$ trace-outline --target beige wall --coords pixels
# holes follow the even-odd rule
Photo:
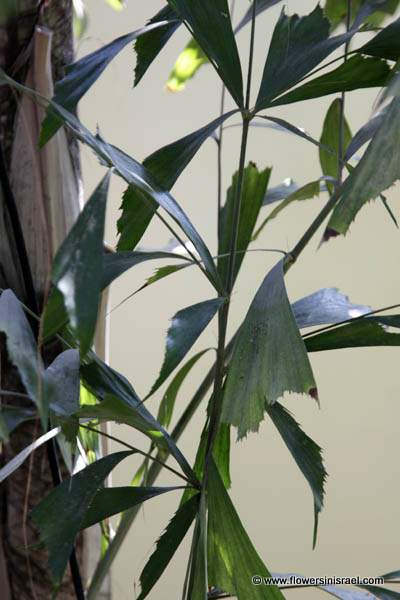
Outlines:
[[[295,571],[310,575],[374,575],[399,567],[399,491],[398,462],[400,409],[397,348],[348,350],[311,355],[320,393],[321,410],[309,399],[293,396],[285,402],[305,429],[323,448],[328,474],[326,506],[320,521],[319,543],[315,553],[311,548],[313,510],[310,491],[271,425],[263,422],[260,433],[233,447],[232,458],[233,483],[232,496],[250,536],[269,568],[276,571]],[[81,120],[93,129],[98,122],[103,136],[141,160],[152,151],[209,122],[218,112],[220,85],[213,71],[205,67],[184,93],[174,96],[163,89],[167,73],[187,37],[181,30],[136,89],[132,90],[134,55],[129,47],[111,66],[81,105]],[[371,203],[363,211],[345,239],[334,240],[317,251],[318,235],[286,279],[291,300],[326,286],[337,286],[355,301],[380,307],[400,300],[400,280],[398,274],[399,235],[380,203]],[[213,290],[194,268],[176,275],[143,292],[111,315],[111,364],[129,377],[140,395],[148,391],[161,364],[168,321],[176,310],[213,296]],[[134,586],[156,539],[177,507],[178,494],[147,502],[113,569],[113,587],[115,600],[134,599]],[[267,129],[252,130],[248,156],[260,166],[273,165],[273,185],[289,176],[303,184],[320,175],[316,147],[296,138]],[[212,141],[207,143],[173,189],[175,195],[211,247],[215,248],[216,196],[216,152]],[[121,34],[138,28],[162,6],[161,0],[129,1],[127,10],[116,15],[100,0],[88,0],[92,23],[79,52],[87,53]],[[289,249],[317,213],[323,200],[315,199],[287,211],[267,229],[256,246]],[[231,330],[237,326],[265,273],[277,259],[274,255],[252,253],[245,261],[233,301]],[[324,114],[331,98],[274,111],[319,136]],[[187,548],[185,544],[150,597],[156,599],[179,598],[186,564]],[[374,93],[364,92],[349,94],[347,108],[353,132],[370,115]],[[137,268],[121,278],[112,290],[112,306],[141,285],[155,265]],[[271,29],[279,13],[277,6],[258,21],[256,67],[259,78]],[[229,181],[238,161],[239,130],[233,129],[226,133],[225,184]],[[115,179],[112,186],[107,237],[112,244],[115,240],[115,226],[123,185]],[[180,444],[184,452],[192,458],[204,418],[204,405]],[[99,180],[101,171],[94,156],[84,150],[84,175],[87,194]],[[178,399],[178,411],[186,405],[207,364],[205,359]],[[170,236],[155,222],[144,242],[150,247],[162,247]],[[133,459],[116,471],[113,483],[126,486],[138,463]],[[288,1],[289,10],[306,13],[314,7],[314,0]],[[216,324],[210,327],[195,348],[216,345]],[[147,446],[132,430],[114,426],[114,434]],[[320,591],[287,592],[287,598],[320,598]],[[240,34],[240,50],[247,57],[248,29]],[[398,187],[389,193],[396,214]],[[246,0],[238,0],[241,13],[249,4]],[[148,404],[155,412],[160,395]]]

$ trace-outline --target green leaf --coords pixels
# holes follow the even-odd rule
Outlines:
[[[390,74],[390,69],[388,65],[384,60],[372,57],[365,58],[361,56],[357,55],[352,57],[333,71],[316,78],[300,86],[270,103],[270,106],[279,106],[332,94],[366,88],[377,87],[381,87],[385,85]]]
[[[321,188],[320,181],[316,180],[304,185],[289,195],[276,207],[271,212],[264,220],[257,229],[253,237],[253,241],[256,240],[264,228],[268,223],[270,221],[277,217],[279,213],[292,203],[298,201],[308,200],[320,195]]]
[[[129,44],[134,40],[156,29],[166,27],[166,21],[162,22],[156,22],[133,32],[120,37],[96,51],[84,57],[66,68],[66,73],[65,77],[56,83],[55,89],[54,102],[65,108],[70,112],[75,113],[79,102],[92,86],[96,82],[112,60]],[[46,117],[42,125],[40,140],[41,147],[48,142],[63,124],[62,117],[49,107]]]
[[[396,579],[400,579],[400,570],[398,570],[387,573],[381,576],[383,577],[385,581],[395,580]]]
[[[103,488],[98,490],[92,500],[80,529],[84,529],[102,521],[112,516],[120,513],[159,495],[169,492],[183,489],[182,486],[178,487],[136,487],[129,486],[125,487]]]
[[[207,570],[207,508],[205,495],[201,493],[200,501],[200,505],[194,530],[192,545],[189,562],[188,576],[185,583],[183,596],[184,600],[208,600]]]
[[[186,22],[193,33],[195,38],[205,53],[214,64],[217,71],[238,106],[242,107],[244,102],[242,73],[239,55],[232,27],[229,8],[227,0],[204,0],[200,3],[196,0],[169,0],[169,3]]]
[[[106,3],[109,4],[110,7],[117,11],[121,11],[124,7],[124,3],[125,4],[123,0],[106,0]]]
[[[192,38],[178,57],[168,78],[167,85],[168,90],[174,92],[182,91],[186,86],[187,81],[193,78],[202,65],[209,62],[207,57],[197,42],[197,41]]]
[[[345,155],[345,160],[348,160],[353,157],[358,150],[367,142],[369,142],[381,125],[387,108],[386,107],[376,114],[366,123],[360,128],[352,138],[347,147]]]
[[[149,20],[148,25],[165,21],[164,26],[148,32],[136,39],[134,47],[137,57],[135,72],[134,87],[138,84],[150,66],[179,27],[181,23],[173,9],[167,5],[160,10],[153,18]]]
[[[260,110],[269,106],[274,98],[295,85],[308,73],[336,49],[350,38],[352,34],[348,33],[329,39],[330,22],[324,16],[319,4],[309,15],[302,17],[295,15],[288,17],[283,10],[274,30],[262,78],[261,85],[256,104],[256,109]]]
[[[239,111],[233,110],[222,115],[198,130],[158,150],[145,159],[143,164],[150,172],[161,187],[167,190],[171,189],[183,171],[193,158],[206,140],[229,118]]]
[[[164,360],[160,373],[157,379],[147,397],[153,394],[164,382],[181,361],[216,314],[221,306],[225,302],[225,298],[217,298],[201,302],[181,310],[174,316],[167,334],[166,348]]]
[[[173,379],[167,389],[160,404],[157,418],[161,425],[168,428],[171,422],[177,396],[184,381],[191,370],[202,356],[210,349],[206,349],[196,354],[190,359],[185,364],[178,372]]]
[[[327,474],[323,464],[321,448],[307,435],[302,430],[290,413],[285,407],[276,402],[275,404],[267,406],[267,410],[270,417],[294,459],[297,465],[306,479],[311,489],[314,500],[314,522],[313,547],[315,547],[317,536],[319,514],[323,507],[324,493],[324,485]]]
[[[276,586],[257,586],[252,584],[252,576],[257,575],[269,578],[270,574],[260,558],[251,542],[230,499],[216,467],[212,460],[209,465],[208,484],[208,581],[210,587],[216,587],[236,597],[240,600],[276,600],[285,598]]]
[[[267,192],[263,201],[263,207],[281,200],[285,199],[294,192],[298,190],[301,187],[292,179],[287,177],[282,183],[267,189]]]
[[[400,177],[400,153],[398,140],[400,136],[400,98],[394,97],[379,127],[373,137],[371,142],[359,163],[352,171],[344,183],[342,195],[331,216],[325,234],[325,239],[340,234],[346,234],[352,222],[361,208],[369,201],[375,199],[382,192],[395,183]]]
[[[373,585],[361,585],[357,587],[367,590],[371,594],[378,600],[400,600],[400,593]]]
[[[283,0],[255,0],[256,4],[256,16],[261,14],[268,9],[272,7]],[[252,18],[252,7],[249,7],[241,20],[235,29],[235,33],[237,33],[249,23],[251,22]]]
[[[258,115],[259,117],[272,122],[280,128],[301,138],[306,140],[319,147],[321,147],[321,143],[309,135],[305,130],[298,127],[283,119],[269,115]],[[326,152],[330,150],[329,147],[325,147]]]
[[[284,282],[283,259],[267,275],[257,293],[240,328],[228,371],[223,401],[222,420],[238,427],[239,439],[251,431],[257,431],[264,414],[266,404],[271,405],[287,392],[307,394],[317,399],[316,386],[304,343],[300,335],[288,298]]]
[[[53,283],[63,295],[65,307],[68,314],[71,329],[78,342],[82,355],[86,354],[92,344],[97,318],[102,279],[103,259],[103,245],[106,207],[110,175],[108,172],[84,207],[75,224],[58,251],[54,261],[52,277]]]
[[[133,185],[129,185],[123,194],[122,203],[120,209],[122,211],[117,223],[117,227],[119,236],[117,247],[119,251],[124,251],[133,250],[138,245],[146,231],[158,207],[158,205],[149,194]]]
[[[171,217],[181,228],[193,244],[204,264],[207,276],[215,288],[221,290],[221,285],[214,262],[209,250],[201,237],[183,210],[171,195],[159,187],[145,167],[117,148],[107,143],[98,136],[94,136],[75,116],[53,101],[49,101],[35,91],[20,84],[8,76],[4,71],[0,68],[0,80],[41,103],[46,105],[50,103],[52,107],[78,139],[92,149],[100,159],[102,163],[114,169],[116,173],[128,183],[149,194]]]
[[[21,424],[27,421],[37,419],[37,415],[36,411],[32,409],[2,404],[0,408],[0,441],[7,441],[10,433],[11,433]]]
[[[43,428],[47,430],[48,401],[47,394],[44,393],[42,380],[43,374],[43,367],[34,337],[30,326],[20,302],[11,290],[5,290],[0,297],[0,332],[5,333],[8,356],[11,362],[17,368],[23,384],[27,393],[38,407]]]
[[[237,252],[235,259],[234,272],[234,279],[236,279],[245,255],[247,249],[251,240],[253,232],[265,195],[271,172],[270,167],[260,172],[254,163],[249,163],[244,172],[238,236],[236,248]],[[233,226],[235,198],[237,194],[238,176],[237,171],[233,177],[231,186],[228,191],[225,205],[221,208],[220,219],[219,244],[218,251],[218,269],[221,278],[226,286],[227,282],[229,260],[229,256],[222,256],[229,254],[231,243],[231,234]]]
[[[152,174],[159,185],[166,190],[170,190],[184,170],[196,154],[202,145],[226,119],[233,115],[237,111],[232,111],[225,114],[198,130],[158,150],[145,159],[143,166]],[[118,244],[118,250],[133,250],[144,235],[158,207],[157,203],[152,199],[150,194],[130,185],[124,195],[121,208],[123,213],[118,221],[118,230],[120,237]]]
[[[78,350],[70,349],[59,354],[51,364],[45,371],[45,384],[50,408],[57,416],[68,417],[75,413],[79,409],[80,389],[80,363]]]
[[[160,259],[174,259],[187,260],[191,264],[190,260],[180,254],[175,254],[170,252],[156,251],[145,252],[143,251],[136,251],[131,252],[127,252],[105,253],[103,257],[103,272],[102,289],[106,288],[117,278],[128,270],[137,265],[151,260]]]
[[[358,318],[349,323],[318,334],[308,336],[304,339],[308,352],[314,352],[346,348],[378,346],[396,346],[400,345],[400,315],[392,315],[394,316],[366,317]],[[399,332],[392,332],[391,328],[399,329]]]
[[[71,478],[66,480],[45,497],[31,512],[31,517],[38,527],[40,532],[40,539],[46,546],[49,556],[49,566],[54,586],[59,586],[65,572],[74,544],[75,539],[85,520],[85,515],[99,488],[110,473],[120,462],[132,454],[132,452],[117,452],[109,455],[95,462],[79,472]]]
[[[340,165],[344,159],[345,152],[352,138],[352,135],[347,121],[344,117],[343,126],[343,145],[340,149],[341,123],[342,123],[341,108],[342,104],[341,99],[336,98],[329,107],[324,121],[323,128],[320,140],[321,144],[330,148],[334,152],[327,152],[324,148],[320,148],[319,155],[323,176],[331,177],[337,182],[339,178],[339,172]],[[334,192],[334,185],[328,181],[327,186],[331,194]],[[343,153],[339,156],[340,151]]]
[[[192,469],[170,436],[139,399],[135,391],[126,378],[95,357],[90,363],[81,367],[81,372],[84,382],[96,397],[102,400],[98,405],[81,407],[78,415],[97,418],[100,420],[121,422],[129,425],[137,429],[149,437],[159,447],[171,453],[189,479],[197,484],[197,481]]]
[[[359,49],[359,52],[369,55],[396,61],[400,58],[400,19],[396,20],[383,29],[373,38]]]
[[[146,564],[140,576],[141,590],[138,600],[144,600],[161,577],[185,536],[191,525],[198,511],[199,503],[199,494],[196,494],[180,507],[157,542],[156,548]]]
[[[358,305],[350,302],[348,297],[335,288],[323,288],[297,301],[292,304],[292,310],[298,327],[301,328],[340,322],[361,316],[372,311],[371,307],[364,305]]]
[[[380,26],[383,20],[389,15],[394,14],[399,4],[399,0],[351,0],[351,14],[356,16],[356,21],[360,26],[363,22],[370,26],[375,27]],[[348,0],[326,0],[324,10],[325,15],[329,18],[332,24],[334,29],[341,23],[345,24],[348,8]]]

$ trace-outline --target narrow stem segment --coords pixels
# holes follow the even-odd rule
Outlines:
[[[342,182],[343,178],[343,168],[344,164],[343,161],[345,150],[344,146],[345,124],[345,103],[346,93],[342,91],[340,102],[339,131],[338,156],[338,175],[337,179],[339,186]],[[352,14],[351,5],[351,0],[347,0],[346,29],[347,32],[349,32],[351,25]],[[348,40],[345,45],[344,63],[346,63],[348,59],[348,55],[350,46],[350,40]]]

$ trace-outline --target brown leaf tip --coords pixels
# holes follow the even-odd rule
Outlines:
[[[331,228],[327,228],[324,233],[322,241],[325,242],[329,241],[332,238],[338,237],[339,236],[339,232]]]
[[[309,393],[309,394],[318,404],[319,405],[320,403],[319,398],[318,391],[316,387],[312,388],[310,388]]]

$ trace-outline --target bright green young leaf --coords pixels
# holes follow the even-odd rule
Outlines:
[[[276,586],[257,586],[252,584],[252,576],[270,577],[270,573],[257,553],[240,520],[213,461],[209,465],[208,484],[208,582],[210,587],[216,587],[234,596],[239,600],[279,600],[285,598]]]
[[[103,261],[103,245],[106,207],[110,176],[109,172],[101,182],[88,201],[78,219],[57,253],[53,266],[52,279],[54,284],[63,295],[64,302],[73,334],[78,341],[81,353],[85,355],[91,346],[96,325],[102,281]]]
[[[392,186],[400,177],[400,148],[399,144],[400,130],[400,98],[394,97],[381,123],[361,160],[345,181],[341,198],[334,210],[328,223],[324,239],[340,234],[346,234],[350,226],[360,209],[369,201],[378,197],[380,193]]]
[[[150,260],[161,259],[171,259],[188,260],[190,262],[186,257],[179,254],[175,254],[170,252],[156,251],[143,252],[141,251],[126,252],[105,253],[103,257],[103,274],[102,289],[106,288],[117,278],[128,270],[137,265]]]
[[[172,92],[178,92],[183,90],[189,80],[193,78],[202,65],[209,62],[207,57],[197,42],[197,41],[192,38],[178,57],[169,76],[167,83],[168,90]]]
[[[301,85],[295,89],[282,96],[270,103],[270,106],[279,106],[332,94],[364,88],[381,87],[385,85],[391,72],[389,66],[384,60],[373,57],[364,57],[357,55],[350,58],[347,62],[342,64],[337,68],[330,72]]]
[[[233,98],[239,107],[243,106],[244,99],[243,94],[243,84],[241,64],[232,27],[229,8],[227,0],[204,0],[200,3],[196,0],[169,0],[169,3],[189,26],[201,48],[213,63]]]
[[[340,166],[343,162],[345,153],[352,136],[347,120],[344,117],[343,130],[343,135],[341,131],[341,125],[342,121],[341,116],[341,99],[336,98],[331,104],[328,110],[324,121],[323,128],[320,140],[321,144],[330,148],[334,152],[329,152],[320,146],[319,155],[323,176],[332,177],[336,182],[339,178]],[[334,188],[333,184],[328,181],[326,186],[332,195]],[[343,136],[343,144],[340,149],[340,140],[342,134]],[[342,155],[338,156],[341,151]]]
[[[56,84],[55,89],[54,102],[65,108],[70,112],[75,113],[79,102],[92,86],[96,82],[112,60],[129,44],[134,40],[154,30],[171,26],[169,21],[159,21],[120,37],[96,51],[84,57],[66,68],[66,76]],[[42,125],[40,143],[41,147],[48,142],[63,124],[63,118],[49,106],[46,117]],[[176,24],[176,17],[171,20]]]
[[[304,185],[289,195],[274,209],[271,212],[264,220],[257,229],[253,237],[254,242],[268,223],[268,222],[277,217],[279,213],[292,203],[298,201],[308,200],[320,195],[321,187],[320,181],[316,180]]]
[[[18,370],[20,376],[27,393],[38,407],[41,418],[43,429],[47,430],[48,399],[47,395],[43,389],[43,366],[32,331],[23,309],[19,301],[11,290],[5,290],[0,297],[0,330],[6,337],[7,352],[10,360]]]
[[[335,288],[323,288],[297,301],[292,304],[292,310],[297,324],[299,328],[312,327],[319,325],[331,324],[340,322],[361,316],[372,311],[371,307],[364,305],[360,305],[350,302],[349,298]]]
[[[157,23],[162,22],[166,23],[163,26],[148,32],[136,39],[134,47],[137,57],[134,84],[136,87],[150,66],[182,23],[173,9],[167,5],[160,10],[148,23],[147,26]]]
[[[254,163],[249,163],[244,172],[240,218],[234,270],[234,279],[236,279],[250,242],[265,195],[271,171],[270,167],[260,172]],[[221,278],[226,286],[227,280],[229,261],[229,255],[231,243],[231,236],[234,213],[234,208],[238,182],[238,173],[235,173],[232,180],[232,184],[227,193],[227,199],[225,205],[221,208],[220,219],[219,244],[218,251],[218,269]]]
[[[308,352],[314,352],[346,348],[380,346],[396,346],[400,345],[400,315],[394,315],[392,316],[374,316],[356,319],[352,322],[339,326],[318,334],[307,336],[304,341],[306,345]],[[390,329],[399,329],[398,333]]]
[[[400,57],[400,19],[397,19],[382,30],[371,40],[364,45],[359,50],[361,53],[386,59],[397,61]]]
[[[305,346],[298,329],[289,301],[284,282],[283,259],[268,274],[261,285],[240,328],[228,371],[223,401],[222,421],[230,423],[238,428],[238,437],[242,437],[250,431],[257,431],[264,416],[265,406],[272,404],[287,392],[307,394],[317,399],[316,386]]]
[[[138,487],[129,486],[125,487],[102,488],[97,491],[88,509],[80,529],[84,529],[102,521],[114,515],[118,514],[127,510],[150,499],[171,491],[181,490],[183,486],[177,487]]]
[[[256,109],[260,110],[271,105],[272,100],[295,85],[330,54],[351,37],[351,33],[329,38],[330,23],[324,16],[319,4],[309,15],[302,17],[295,15],[288,17],[283,11],[274,30],[263,75],[260,89],[256,104]]]
[[[387,16],[394,14],[399,4],[399,0],[351,0],[351,14],[356,16],[356,20],[359,25],[363,23],[369,26],[375,27],[379,27]],[[338,25],[346,23],[346,19],[348,8],[348,0],[326,0],[324,10],[325,14],[329,19],[334,30]]]
[[[159,407],[157,419],[162,426],[168,428],[171,422],[177,396],[184,381],[191,370],[203,355],[208,352],[209,348],[196,354],[184,364],[175,376],[166,390]]]
[[[313,547],[315,547],[317,537],[318,523],[318,517],[323,507],[324,493],[324,485],[327,474],[323,464],[321,448],[307,435],[302,430],[288,410],[277,402],[275,404],[267,406],[267,411],[270,417],[302,473],[310,486],[314,500],[314,522]]]
[[[121,11],[124,7],[124,1],[122,0],[106,0],[107,4],[109,4],[114,10]]]
[[[150,392],[147,397],[153,394],[164,382],[172,372],[179,364],[221,307],[225,300],[223,297],[210,300],[204,301],[183,309],[177,313],[173,318],[167,334],[166,348],[164,360],[160,373]]]
[[[79,472],[70,479],[65,480],[38,504],[31,512],[31,517],[38,527],[40,532],[40,539],[46,546],[49,556],[49,566],[55,587],[59,586],[65,572],[75,539],[84,522],[87,511],[99,488],[110,473],[120,462],[129,456],[133,452],[117,452],[109,455],[95,462]]]
[[[199,507],[199,493],[180,506],[180,507],[157,542],[156,548],[146,564],[140,576],[141,590],[138,600],[144,600],[161,577],[185,536],[197,514]]]

